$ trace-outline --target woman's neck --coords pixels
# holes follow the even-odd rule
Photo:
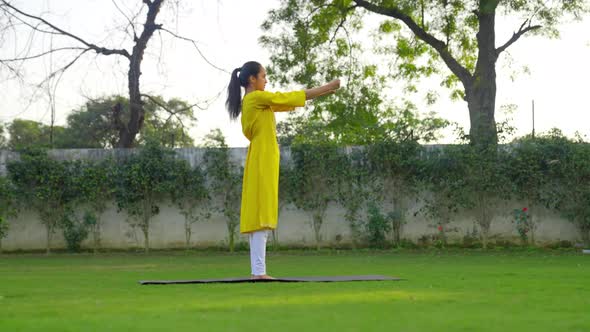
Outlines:
[[[245,89],[245,94],[248,94],[254,91],[255,91],[257,90],[253,87],[249,86]]]

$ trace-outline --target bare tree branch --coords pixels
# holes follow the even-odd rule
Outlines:
[[[531,23],[530,19],[526,19],[521,25],[517,32],[513,33],[512,37],[504,44],[498,48],[496,50],[496,55],[498,55],[504,51],[511,45],[518,40],[521,36],[530,31],[542,28],[542,26],[538,25],[531,25]],[[526,27],[524,26],[527,25]]]
[[[358,7],[357,5],[349,7],[344,11],[344,15],[341,16],[343,17],[341,20],[339,24],[336,28],[332,37],[330,40],[330,43],[332,43],[336,36],[340,28],[344,28],[344,24],[345,24],[347,19],[347,15],[346,14],[351,11]]]
[[[117,0],[112,0],[112,2],[118,11],[126,18],[128,22],[128,26],[131,26],[133,33],[133,38],[134,42],[138,40],[137,34],[135,29],[135,25],[133,20],[135,19],[135,16],[132,21],[132,19],[126,15],[124,11],[120,8],[116,1]],[[127,27],[125,27],[125,31],[127,31]]]
[[[0,59],[0,64],[4,65],[8,70],[14,74],[14,77],[21,79],[22,79],[22,75],[21,72],[14,67],[7,63],[7,61]]]
[[[156,98],[152,96],[145,94],[140,95],[151,100],[152,102],[160,107],[170,114],[169,115],[165,122],[168,123],[172,117],[174,117],[178,120],[180,124],[182,129],[186,128],[186,127],[183,122],[181,116],[180,118],[179,113],[181,114],[189,110],[192,110],[193,107],[198,107],[196,108],[203,109],[197,104],[191,105],[182,109],[174,111],[162,103]]]
[[[142,97],[145,97],[149,99],[155,104],[159,106],[167,112],[171,114],[171,115],[175,115],[179,113],[182,113],[186,111],[190,110],[195,107],[200,108],[198,109],[202,110],[206,109],[202,107],[198,104],[194,104],[176,111],[172,110],[167,106],[163,104],[156,98],[150,95],[146,94],[141,94]]]
[[[53,31],[43,30],[38,28],[42,23],[43,22],[39,22],[37,25],[33,25],[19,17],[13,13],[7,10],[4,12],[6,13],[23,24],[27,26],[36,31],[41,32],[47,34],[59,35],[60,33]]]
[[[52,24],[46,20],[40,17],[26,13],[17,8],[13,6],[5,0],[0,0],[7,7],[18,13],[23,16],[39,21],[43,23],[59,33],[60,34],[72,38],[85,45],[96,52],[105,55],[110,55],[115,54],[122,55],[130,59],[130,55],[127,50],[121,49],[109,49],[95,45],[86,41],[80,37],[66,31]]]
[[[199,48],[195,40],[185,37],[179,35],[169,30],[162,27],[159,28],[159,29],[166,32],[179,39],[187,41],[191,43],[195,48],[199,54],[209,65],[218,70],[224,72],[228,74],[232,74],[230,72],[211,63],[204,55]]]
[[[34,15],[19,9],[9,0],[0,0],[0,12],[1,16],[0,31],[14,31],[15,37],[21,38],[16,31],[20,26],[27,27],[31,31],[25,39],[23,49],[17,49],[11,59],[4,60],[0,59],[0,65],[19,77],[24,70],[25,61],[47,56],[51,59],[53,54],[65,51],[74,51],[72,59],[65,59],[58,69],[50,68],[51,73],[41,82],[34,85],[36,89],[34,93],[46,87],[51,99],[63,74],[76,63],[84,54],[96,52],[96,58],[100,55],[121,55],[129,61],[129,68],[127,72],[127,86],[129,94],[129,112],[128,117],[122,117],[122,105],[114,105],[111,111],[112,126],[118,131],[118,142],[112,142],[113,146],[128,148],[133,146],[135,138],[142,128],[145,117],[145,110],[142,98],[148,96],[141,94],[140,86],[141,66],[149,43],[155,31],[162,30],[177,38],[191,42],[203,59],[211,66],[227,73],[227,71],[212,64],[203,54],[194,40],[179,35],[162,27],[156,20],[163,3],[170,0],[145,0],[139,1],[140,11],[130,10],[118,0],[111,0],[120,14],[128,21],[121,26],[125,35],[133,35],[133,48],[127,51],[122,45],[110,48],[102,47],[96,44],[105,44],[112,39],[108,36],[102,41],[96,41],[92,43],[76,34],[63,29],[45,19],[45,13]],[[72,46],[37,50],[33,48],[37,32],[52,36],[56,35],[65,37],[73,42]],[[182,125],[181,113],[196,107],[203,110],[202,103],[196,104],[181,110],[174,110],[159,102],[159,106],[170,114],[169,119],[176,116]],[[147,6],[147,14],[142,24],[135,22],[141,22],[138,18]],[[5,28],[4,21],[10,25]],[[116,62],[123,58],[116,57]],[[139,31],[140,24],[144,29]],[[161,61],[162,53],[159,59]]]
[[[74,59],[64,66],[48,75],[45,79],[38,84],[38,86],[40,86],[46,82],[50,80],[58,74],[65,72],[70,67],[87,52],[91,50],[92,49],[85,49],[77,55]]]
[[[78,47],[62,47],[64,48],[60,48],[52,49],[50,50],[36,55],[24,57],[8,59],[0,59],[0,62],[11,62],[28,60],[38,58],[48,54],[60,51],[67,50],[87,50],[86,48]]]

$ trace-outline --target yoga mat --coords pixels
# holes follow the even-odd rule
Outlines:
[[[219,283],[243,283],[266,282],[340,282],[363,281],[398,281],[404,279],[379,275],[361,275],[359,276],[327,276],[305,277],[286,277],[271,279],[261,279],[239,278],[204,279],[188,280],[146,280],[138,281],[142,285],[156,285],[179,284],[196,284]]]

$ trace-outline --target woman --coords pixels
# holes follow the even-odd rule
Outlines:
[[[242,197],[240,219],[240,233],[249,235],[251,266],[251,279],[273,279],[267,274],[265,258],[268,231],[277,228],[278,215],[279,149],[276,136],[276,125],[274,112],[290,111],[297,107],[304,106],[306,100],[333,93],[340,87],[340,80],[334,80],[322,86],[310,89],[283,93],[278,92],[274,93],[265,91],[265,86],[267,82],[265,68],[257,62],[251,61],[233,71],[228,88],[228,97],[226,101],[226,107],[232,120],[242,114],[241,120],[243,133],[250,142],[248,149],[243,179]],[[242,100],[241,88],[245,88],[245,94]]]

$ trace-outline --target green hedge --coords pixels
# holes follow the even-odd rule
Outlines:
[[[514,212],[515,228],[525,243],[534,244],[536,227],[535,208],[541,206],[555,211],[576,225],[582,239],[588,244],[590,228],[590,145],[579,139],[567,139],[556,130],[540,137],[520,139],[509,145],[503,145],[487,151],[476,150],[468,145],[422,146],[412,142],[383,142],[372,146],[343,148],[328,144],[291,146],[291,158],[280,167],[280,208],[291,203],[307,213],[318,248],[324,240],[320,236],[326,209],[330,201],[342,205],[346,212],[345,219],[351,230],[354,245],[368,245],[378,247],[403,244],[403,224],[407,222],[409,205],[421,200],[421,212],[436,230],[433,242],[445,247],[448,233],[454,230],[452,220],[459,212],[470,211],[477,227],[469,237],[469,243],[478,237],[483,247],[487,247],[491,223],[508,200],[523,202],[525,208]],[[208,217],[216,210],[226,217],[229,248],[233,250],[239,220],[242,168],[231,161],[229,149],[221,137],[211,137],[201,165],[190,167],[187,161],[177,157],[173,151],[152,142],[125,159],[107,159],[97,162],[52,160],[44,150],[22,151],[19,161],[8,163],[8,177],[0,178],[0,241],[9,230],[5,220],[14,217],[18,210],[17,202],[38,213],[47,233],[47,252],[50,247],[52,235],[61,228],[71,250],[79,250],[79,244],[87,236],[92,236],[95,250],[100,247],[101,216],[108,201],[114,200],[120,210],[128,215],[128,222],[143,233],[145,250],[149,250],[149,234],[153,216],[159,213],[161,204],[171,201],[185,217],[185,231],[188,247],[194,224]]]

